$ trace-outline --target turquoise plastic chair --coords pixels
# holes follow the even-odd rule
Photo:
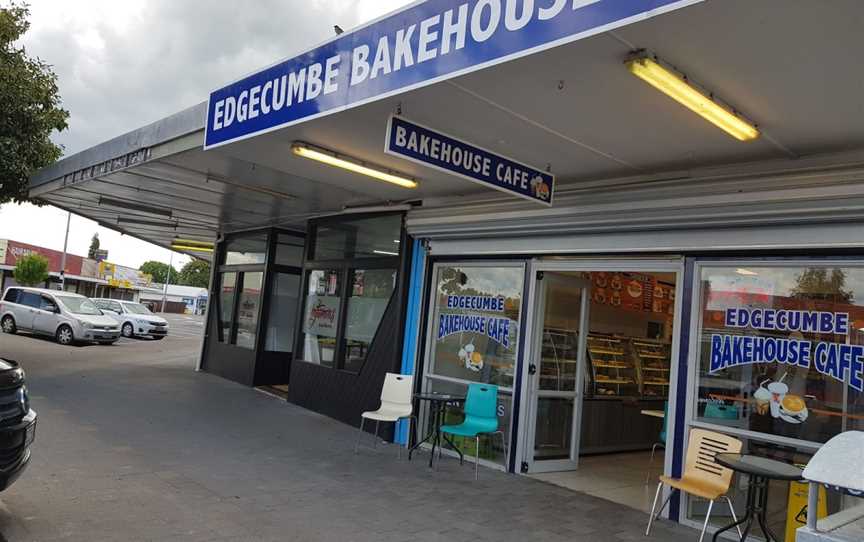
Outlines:
[[[479,441],[481,435],[492,435],[497,434],[501,436],[505,459],[507,458],[507,448],[503,431],[499,430],[499,425],[497,413],[497,405],[498,387],[494,385],[475,383],[469,385],[464,410],[464,421],[457,425],[446,425],[441,427],[441,432],[447,434],[475,439],[475,480],[479,478]]]

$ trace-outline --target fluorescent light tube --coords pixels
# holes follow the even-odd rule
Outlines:
[[[740,141],[748,141],[758,138],[760,134],[759,130],[751,123],[718,102],[688,82],[685,78],[663,66],[653,58],[646,56],[641,56],[628,61],[626,65],[629,71],[633,74],[715,125]]]
[[[195,252],[200,252],[211,253],[215,250],[212,248],[208,248],[196,246],[176,245],[172,244],[171,247],[172,250],[183,250]]]
[[[317,161],[322,163],[400,186],[404,188],[415,188],[419,185],[414,179],[380,167],[371,165],[359,160],[301,142],[295,142],[292,146],[292,151],[299,156]]]
[[[400,254],[396,252],[395,252],[379,250],[373,250],[373,253],[381,255],[393,256],[397,256]]]

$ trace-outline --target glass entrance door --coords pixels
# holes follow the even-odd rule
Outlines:
[[[528,370],[531,408],[527,460],[529,472],[543,472],[573,470],[578,466],[581,408],[584,384],[587,329],[591,281],[581,272],[540,271],[536,278],[533,339],[533,351]]]

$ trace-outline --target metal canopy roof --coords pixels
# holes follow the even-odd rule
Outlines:
[[[59,162],[33,177],[31,195],[124,232],[167,247],[173,238],[212,240],[220,233],[271,225],[302,229],[308,217],[339,212],[345,207],[423,200],[427,207],[442,199],[490,196],[490,189],[382,153],[387,117],[399,110],[408,118],[535,166],[552,168],[563,191],[581,187],[604,188],[598,180],[625,177],[647,182],[660,178],[683,177],[701,168],[770,161],[779,169],[794,169],[801,158],[824,154],[830,164],[830,152],[864,150],[864,71],[857,69],[859,52],[864,48],[864,2],[841,0],[821,4],[775,0],[710,0],[616,30],[447,81],[208,151],[203,150],[204,105],[197,107]],[[628,73],[622,64],[630,51],[644,47],[674,66],[758,123],[764,136],[752,143],[740,143]],[[290,146],[293,141],[305,141],[409,174],[421,180],[418,190],[403,189],[293,156]],[[530,202],[513,201],[511,207],[535,209]]]

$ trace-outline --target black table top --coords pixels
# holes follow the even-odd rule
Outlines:
[[[433,401],[456,402],[462,402],[466,399],[465,395],[452,394],[432,393],[418,393],[413,396],[418,400]]]
[[[736,453],[721,453],[716,455],[715,459],[717,463],[738,472],[762,477],[770,479],[794,481],[802,480],[803,470],[796,466],[776,460],[760,456]]]

